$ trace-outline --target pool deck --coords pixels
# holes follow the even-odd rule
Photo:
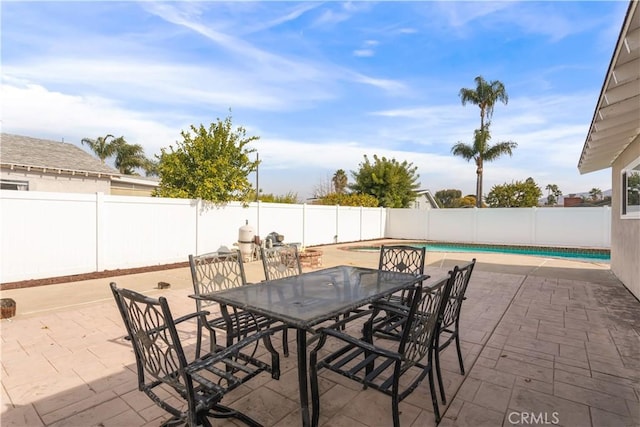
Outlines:
[[[555,423],[564,426],[640,426],[640,302],[610,273],[609,264],[505,254],[428,252],[425,272],[435,277],[476,256],[477,262],[462,311],[461,330],[466,375],[459,374],[454,346],[442,352],[444,376],[448,400],[440,426],[492,426]],[[156,426],[168,417],[137,389],[134,358],[129,343],[122,339],[124,329],[107,284],[111,282],[155,296],[166,295],[175,316],[194,311],[189,268],[176,269],[78,282],[2,291],[2,297],[17,301],[17,316],[1,320],[1,426]],[[300,426],[295,354],[283,359],[281,380],[259,379],[226,397],[224,402],[251,415],[266,426]],[[390,398],[328,373],[322,373],[321,424],[328,426],[390,426]],[[401,405],[401,425],[418,427],[435,425],[426,380]],[[340,247],[353,245],[322,246],[324,267],[343,264],[376,267],[378,253],[346,251]],[[246,263],[247,279],[254,282],[264,279],[260,261]],[[158,281],[171,283],[170,289],[157,290]],[[215,421],[213,425],[236,426],[232,421]],[[364,247],[381,242],[361,242]]]

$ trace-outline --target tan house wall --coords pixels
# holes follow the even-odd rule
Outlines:
[[[133,184],[115,183],[112,182],[110,192],[111,195],[118,195],[135,196],[146,197],[151,196],[153,191],[158,187],[156,186],[145,186]]]
[[[79,174],[72,175],[64,172],[59,174],[56,172],[29,171],[19,169],[13,170],[2,168],[0,171],[0,178],[8,180],[21,181],[29,181],[29,191],[60,192],[83,193],[92,193],[101,192],[105,194],[110,194],[111,181],[109,176],[100,177],[94,176],[86,176]]]
[[[637,137],[614,162],[612,169],[612,197],[611,252],[611,270],[636,297],[640,299],[640,218],[621,218],[622,192],[622,183],[621,170],[640,156],[640,138]]]

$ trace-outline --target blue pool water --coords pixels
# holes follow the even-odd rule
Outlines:
[[[546,257],[570,259],[578,261],[603,262],[610,262],[610,254],[609,250],[591,249],[567,248],[521,246],[486,245],[442,243],[437,242],[429,243],[419,243],[407,243],[412,246],[421,247],[426,247],[427,252],[458,252],[467,253],[471,252],[480,253],[498,253],[515,254]],[[379,247],[362,247],[353,249],[357,250],[378,251]]]

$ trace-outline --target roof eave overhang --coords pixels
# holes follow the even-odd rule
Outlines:
[[[62,168],[27,165],[12,163],[1,163],[0,166],[7,169],[14,170],[22,170],[45,173],[49,173],[63,175],[79,176],[103,178],[107,178],[111,179],[119,176],[119,174],[104,172],[93,171],[77,170]]]
[[[617,158],[640,134],[640,16],[637,9],[638,1],[631,0],[618,40],[600,95],[578,165],[579,172],[583,174],[609,168]]]

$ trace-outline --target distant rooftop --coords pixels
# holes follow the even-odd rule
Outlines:
[[[0,137],[0,164],[4,167],[29,167],[74,172],[111,175],[120,175],[118,171],[102,162],[95,157],[73,144],[4,133]]]

